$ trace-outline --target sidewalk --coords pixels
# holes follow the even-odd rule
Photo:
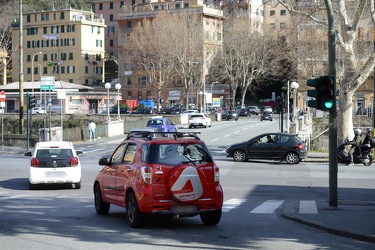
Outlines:
[[[317,200],[316,202],[318,213],[299,213],[299,202],[288,201],[284,203],[282,216],[287,219],[338,235],[363,241],[373,243],[375,244],[375,190],[369,190],[367,194],[362,194],[354,200],[339,200],[336,208],[330,208],[328,200]],[[93,142],[85,141],[79,141],[73,143],[76,145],[84,146],[87,145],[94,145],[119,141],[123,141],[124,135],[107,138],[100,138]],[[308,158],[303,161],[307,162],[328,162],[328,153],[310,152]],[[25,148],[4,146],[4,150],[3,151],[0,145],[0,154],[6,153],[21,154],[27,151]]]

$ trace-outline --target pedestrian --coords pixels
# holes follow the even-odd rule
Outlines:
[[[89,139],[90,143],[91,141],[95,141],[96,140],[95,136],[95,132],[96,126],[95,122],[91,120],[91,122],[90,120],[88,125],[89,133]]]

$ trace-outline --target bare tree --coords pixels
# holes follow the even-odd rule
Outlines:
[[[375,67],[375,52],[373,46],[373,38],[372,31],[375,25],[375,0],[359,0],[355,1],[343,0],[333,0],[332,4],[335,14],[336,44],[337,54],[340,58],[343,74],[341,78],[341,82],[337,82],[338,88],[339,101],[338,108],[338,139],[340,140],[348,136],[353,138],[353,119],[352,100],[355,93],[366,81]],[[324,1],[316,1],[304,8],[293,5],[294,1],[286,0],[276,0],[294,15],[315,23],[315,29],[322,29],[328,26],[326,15],[325,5]],[[361,38],[357,35],[362,33],[364,39],[368,39],[367,48],[361,49],[367,52],[358,57],[358,42]]]
[[[273,71],[273,68],[277,66],[277,61],[273,60],[275,54],[273,47],[274,41],[273,37],[265,35],[256,30],[250,28],[249,24],[250,20],[247,18],[235,18],[237,17],[227,19],[224,30],[224,49],[218,62],[215,66],[219,68],[215,72],[220,73],[217,77],[222,80],[228,80],[230,84],[232,101],[230,106],[235,107],[235,97],[238,90],[241,91],[241,106],[245,106],[245,97],[248,92],[253,92],[261,81],[260,80]]]
[[[175,58],[175,70],[182,80],[184,85],[185,95],[185,107],[188,107],[189,95],[190,90],[195,87],[200,86],[204,83],[203,74],[203,65],[204,59],[203,57],[204,41],[202,17],[198,14],[183,11],[172,15],[170,20],[168,33],[173,43],[171,44],[170,51]]]
[[[132,68],[135,75],[148,77],[150,84],[155,88],[157,104],[157,109],[160,109],[161,90],[172,78],[174,74],[174,59],[169,51],[172,42],[166,30],[169,23],[169,17],[163,14],[158,16],[154,19],[146,19],[142,20],[142,24],[134,28],[129,38],[123,46],[123,58],[128,65],[132,65]]]

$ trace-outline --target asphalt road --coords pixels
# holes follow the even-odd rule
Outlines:
[[[278,121],[266,122],[250,118],[216,124],[206,129],[198,129],[213,155],[216,163],[220,168],[220,177],[224,192],[224,203],[222,220],[217,226],[211,227],[204,226],[198,217],[175,219],[168,217],[152,216],[144,229],[134,229],[129,227],[125,219],[124,209],[112,205],[109,215],[104,216],[96,215],[93,202],[92,183],[100,167],[97,163],[100,156],[110,154],[120,140],[95,144],[77,144],[76,148],[85,152],[80,158],[83,169],[82,188],[78,190],[62,187],[55,187],[32,191],[27,190],[27,166],[29,158],[19,155],[1,154],[0,169],[0,230],[2,249],[128,249],[286,249],[374,249],[372,244],[337,236],[284,219],[281,215],[283,205],[289,201],[305,201],[307,210],[314,209],[314,201],[325,199],[327,195],[327,163],[303,163],[292,165],[277,161],[252,161],[244,163],[237,163],[225,157],[224,149],[233,143],[245,140],[264,131],[277,131]],[[361,167],[361,174],[354,168],[346,169],[347,178],[342,178],[340,185],[349,188],[362,189],[373,188],[374,169]]]

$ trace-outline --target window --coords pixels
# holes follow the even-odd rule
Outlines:
[[[43,67],[43,74],[47,74],[48,70],[48,68],[47,67]]]
[[[85,66],[85,74],[86,74],[90,73],[88,72],[89,70],[88,66]]]
[[[110,40],[110,47],[113,47],[114,45],[114,41],[112,40]]]
[[[109,19],[111,21],[113,21],[113,14],[110,14]]]
[[[30,15],[27,15],[27,22],[31,22],[31,18]]]
[[[115,27],[113,26],[109,26],[108,29],[108,34],[112,34],[115,33]]]
[[[58,32],[58,26],[51,26],[51,34],[57,34]]]
[[[69,46],[74,46],[75,42],[74,38],[69,38]]]
[[[286,14],[286,10],[280,10],[280,16],[285,16]]]
[[[285,29],[285,23],[280,23],[280,28],[281,30]]]
[[[132,164],[134,161],[136,150],[136,144],[129,144],[125,152],[123,162],[125,164]]]
[[[97,34],[100,34],[101,32],[101,28],[99,27],[97,27]]]
[[[60,27],[60,32],[63,33],[65,32],[65,27],[66,26],[62,25]]]
[[[270,27],[271,29],[275,29],[275,23],[270,23]]]
[[[109,5],[109,9],[113,9],[113,2],[110,2]]]
[[[47,61],[48,59],[48,58],[47,54],[43,54],[43,61]]]
[[[159,8],[158,7],[160,6],[156,5],[155,4],[154,9],[156,12]]]
[[[27,55],[27,57],[26,61],[29,62],[31,61],[31,55]]]
[[[88,53],[85,53],[85,60],[89,60],[89,56]]]
[[[270,12],[270,16],[274,16],[275,14],[275,10],[271,10]]]
[[[61,12],[60,15],[60,20],[66,19],[65,18],[65,12]]]
[[[47,27],[43,27],[43,34],[47,34]]]
[[[124,5],[124,1],[120,1],[120,7],[123,7]]]
[[[66,69],[67,69],[67,73],[75,73],[75,66],[67,66]]]
[[[54,66],[53,68],[53,72],[51,73],[58,74],[59,72],[59,67],[58,66]]]
[[[103,4],[101,3],[99,3],[99,10],[103,10]]]
[[[184,3],[184,8],[189,8],[189,3]]]
[[[73,53],[71,51],[69,54],[69,60],[73,60]]]
[[[132,22],[131,21],[127,21],[127,28],[132,28]]]
[[[61,53],[61,60],[66,60],[66,55],[67,57],[66,53]]]
[[[31,68],[28,67],[27,70],[27,74],[30,75],[31,73]]]
[[[180,4],[179,3],[175,5],[175,8],[178,9],[180,8]]]
[[[132,91],[128,91],[128,99],[132,99]]]
[[[60,66],[61,73],[64,74],[65,72],[65,67],[64,66]]]

